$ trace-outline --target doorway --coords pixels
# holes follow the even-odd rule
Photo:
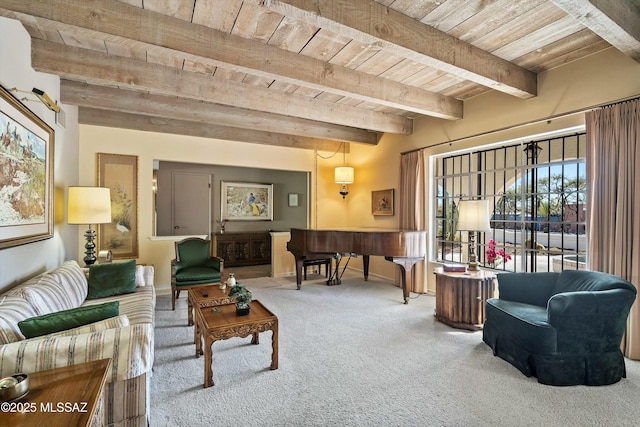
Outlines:
[[[171,225],[172,235],[203,235],[210,236],[211,228],[211,186],[212,178],[210,174],[187,172],[172,172],[172,198],[171,202],[172,210],[172,221]]]

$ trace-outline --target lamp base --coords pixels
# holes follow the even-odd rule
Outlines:
[[[96,244],[95,243],[96,231],[90,228],[86,231],[84,235],[86,240],[85,249],[85,256],[82,260],[85,262],[85,266],[89,266],[95,263],[97,259],[95,251]]]
[[[476,249],[475,238],[475,232],[469,230],[469,261],[467,271],[475,272],[479,271],[475,249]]]
[[[481,270],[478,267],[477,261],[476,263],[469,262],[467,269],[467,271],[476,272]]]

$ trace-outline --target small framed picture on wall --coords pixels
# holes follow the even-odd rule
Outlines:
[[[377,216],[383,215],[392,216],[394,215],[394,189],[386,189],[388,190],[372,191],[372,215]]]
[[[299,194],[297,193],[288,193],[288,206],[291,207],[298,207],[299,205]]]

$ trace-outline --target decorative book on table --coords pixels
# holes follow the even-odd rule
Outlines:
[[[465,265],[451,264],[444,264],[443,267],[443,271],[446,272],[459,272],[463,273],[467,270]]]

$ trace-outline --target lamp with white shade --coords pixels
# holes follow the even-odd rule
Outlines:
[[[463,231],[469,231],[469,256],[468,271],[479,271],[476,254],[475,232],[486,232],[491,231],[490,224],[490,219],[489,202],[486,200],[461,200],[458,207],[459,213],[457,229]]]
[[[89,226],[84,235],[86,239],[84,263],[88,266],[96,262],[95,249],[95,243],[96,231],[90,227],[94,224],[103,224],[111,222],[111,210],[110,189],[102,187],[68,187],[68,200],[67,220],[68,224],[84,224]]]

